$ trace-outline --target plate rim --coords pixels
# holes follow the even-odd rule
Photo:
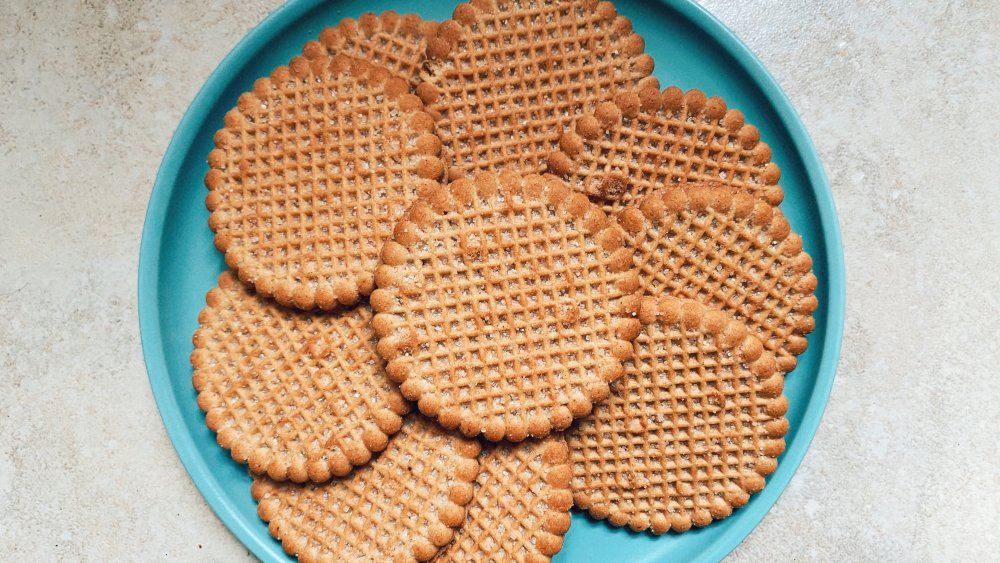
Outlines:
[[[236,516],[235,508],[223,493],[205,460],[196,454],[193,437],[184,431],[180,406],[172,393],[160,329],[158,273],[160,269],[163,231],[170,199],[180,166],[190,151],[200,123],[206,118],[216,100],[236,72],[250,60],[257,44],[271,40],[290,24],[328,0],[293,0],[276,9],[243,37],[210,74],[186,110],[168,145],[153,183],[142,230],[137,281],[137,305],[141,344],[148,378],[159,413],[172,444],[186,471],[205,501],[230,532],[257,557],[275,556],[276,543],[267,544]],[[719,561],[744,540],[771,509],[796,472],[814,438],[829,399],[841,353],[845,317],[846,283],[842,239],[833,195],[817,151],[802,121],[782,89],[763,64],[734,33],[706,9],[690,0],[656,0],[679,13],[716,41],[747,73],[773,107],[780,123],[788,132],[816,200],[829,278],[826,331],[815,382],[798,429],[800,435],[784,453],[781,465],[792,468],[769,480],[768,486],[759,495],[763,498],[752,506],[744,507],[739,524],[731,527],[697,557],[699,561]]]

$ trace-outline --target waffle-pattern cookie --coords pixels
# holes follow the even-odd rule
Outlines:
[[[631,353],[630,341],[639,329],[628,307],[637,301],[629,293],[639,288],[631,250],[622,246],[623,235],[599,208],[556,178],[506,172],[500,175],[480,172],[473,180],[459,179],[429,199],[418,199],[396,225],[393,238],[385,243],[375,278],[379,288],[371,296],[379,352],[387,361],[387,372],[399,385],[404,396],[417,402],[422,413],[437,417],[446,428],[460,428],[465,435],[483,434],[487,439],[520,441],[529,435],[539,437],[565,428],[608,394],[608,383],[622,375],[621,361]]]
[[[626,231],[629,244],[635,249],[644,291],[652,296],[664,293],[690,298],[726,312],[747,324],[768,350],[774,353],[783,372],[792,371],[797,358],[807,347],[806,335],[814,329],[815,321],[812,314],[818,303],[814,293],[818,280],[811,270],[812,258],[804,251],[801,236],[791,232],[790,225],[779,209],[747,193],[733,191],[730,187],[716,183],[686,183],[641,198],[618,215],[618,222]]]
[[[357,19],[345,18],[336,25],[325,29],[320,34],[318,40],[308,42],[302,51],[305,57],[312,59],[343,54],[356,59],[365,60],[388,69],[392,73],[414,84],[424,61],[428,38],[435,36],[439,23],[426,21],[415,14],[401,15],[393,11],[387,11],[377,15],[370,12],[363,14]]]
[[[257,476],[250,490],[259,503],[258,514],[268,524],[271,535],[282,542],[285,551],[304,562],[375,561],[428,561],[454,537],[454,528],[461,526],[474,491],[473,483],[479,472],[480,443],[441,430],[437,425],[416,415],[411,415],[378,458],[344,479],[321,484],[298,485]]]
[[[574,475],[571,482],[575,504],[597,518],[607,518],[611,524],[662,533],[668,530],[683,531],[730,515],[765,485],[764,476],[774,471],[785,444],[787,399],[782,395],[783,377],[773,358],[743,324],[722,313],[690,300],[646,297],[642,302],[639,314],[643,327],[635,342],[635,357],[627,363],[626,376],[613,385],[613,394],[567,434]]]
[[[208,156],[211,169],[206,177],[211,228],[216,232],[215,244],[243,280],[286,306],[329,309],[341,304],[352,304],[372,290],[374,267],[382,240],[391,232],[392,224],[422,188],[435,185],[445,169],[438,156],[441,146],[433,132],[434,120],[402,78],[392,78],[386,69],[340,55],[309,60],[299,57],[256,82],[252,91],[241,95],[237,107],[225,115],[225,127],[215,135],[216,147]]]
[[[581,110],[587,109],[619,88],[658,83],[649,75],[653,67],[652,57],[644,53],[644,39],[633,33],[630,20],[617,14],[612,3],[593,0],[478,0],[457,6],[451,20],[442,23],[435,38],[428,42],[428,71],[421,75],[425,82],[417,89],[430,107],[442,113],[438,131],[448,153],[453,156],[452,177],[482,171],[518,170],[524,172],[541,172],[542,162]]]
[[[469,504],[465,521],[452,542],[436,557],[435,562],[476,563],[515,561],[537,563],[546,562],[561,549],[564,535],[570,527],[570,509],[573,503],[569,483],[571,475],[568,451],[563,434],[554,434],[543,440],[530,440],[516,444],[501,443],[483,451],[480,458],[481,471],[477,479],[473,501]]]
[[[669,87],[661,93],[654,88],[623,91],[614,96],[613,101],[605,101],[576,121],[574,130],[563,135],[559,142],[561,148],[548,156],[548,171],[560,175],[576,189],[602,203],[606,211],[617,212],[643,195],[683,181],[714,180],[754,194],[775,206],[781,203],[784,191],[777,185],[781,170],[771,159],[771,148],[760,140],[759,129],[745,122],[744,115],[737,109],[727,109],[726,103],[719,97],[706,98],[704,93],[696,89],[683,93],[678,87]]]
[[[207,306],[199,315],[200,326],[193,337],[195,348],[190,360],[194,368],[193,382],[208,427],[217,433],[218,442],[230,451],[235,460],[248,464],[253,472],[266,473],[275,480],[320,481],[347,474],[353,466],[362,464],[387,446],[388,437],[399,430],[403,415],[411,408],[384,372],[384,363],[375,352],[375,335],[370,325],[371,313],[367,305],[333,313],[311,314],[283,307],[254,293],[227,271],[220,276],[218,287],[207,293]]]

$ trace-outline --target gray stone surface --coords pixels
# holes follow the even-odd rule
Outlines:
[[[848,308],[844,352],[827,414],[802,467],[762,525],[730,556],[732,561],[801,560],[995,560],[1000,544],[996,519],[1000,511],[1000,393],[995,370],[1000,363],[1000,267],[1000,109],[1000,4],[995,2],[801,1],[704,2],[760,56],[798,108],[826,165],[841,217],[848,274]],[[149,389],[139,346],[134,279],[144,210],[157,166],[176,124],[201,83],[236,41],[279,2],[257,2],[15,2],[0,2],[0,325],[0,558],[18,556],[41,560],[238,560],[251,558],[208,508],[186,475],[166,436]]]

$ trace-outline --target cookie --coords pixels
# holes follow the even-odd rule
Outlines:
[[[480,457],[481,471],[476,481],[475,492],[462,527],[456,532],[455,539],[434,560],[443,563],[522,561],[535,563],[546,562],[561,549],[564,535],[570,527],[570,509],[573,503],[569,485],[571,474],[567,445],[562,434],[554,434],[543,440],[528,440],[517,444],[501,443],[484,450]]]
[[[564,134],[559,141],[560,148],[548,156],[547,169],[567,181],[577,190],[601,202],[607,212],[616,212],[645,194],[685,181],[719,181],[736,189],[748,191],[776,207],[783,200],[783,191],[779,185],[780,169],[771,159],[771,148],[761,140],[757,127],[745,123],[744,115],[737,109],[727,109],[725,101],[718,97],[706,98],[704,93],[696,89],[683,93],[678,87],[669,87],[661,93],[654,88],[622,91],[576,121],[573,131]]]
[[[787,372],[796,366],[796,356],[807,350],[806,335],[816,327],[812,314],[818,303],[814,293],[818,278],[811,272],[812,260],[803,249],[802,238],[791,231],[790,225],[779,209],[747,193],[733,191],[730,187],[717,183],[685,183],[641,198],[616,218],[627,234],[628,244],[635,249],[643,289],[652,296],[664,293],[694,299],[710,307],[722,310],[747,324],[768,350],[775,354],[781,370]]]
[[[441,146],[434,132],[434,120],[403,79],[391,77],[386,69],[340,55],[309,60],[299,57],[256,82],[252,92],[241,94],[237,107],[226,114],[224,127],[214,136],[217,148],[208,155],[210,170],[204,179],[210,191],[206,201],[211,214],[209,225],[216,234],[215,244],[241,279],[285,305],[306,309],[331,309],[340,304],[352,304],[372,290],[377,253],[397,217],[420,192],[442,176],[444,167],[438,156]]]
[[[303,562],[376,561],[428,561],[454,537],[454,529],[464,522],[467,507],[473,496],[473,483],[479,472],[480,443],[443,431],[437,424],[412,414],[378,458],[343,479],[321,484],[312,483],[301,485],[255,476],[251,491],[258,503],[258,515],[267,522],[270,534],[281,542],[286,552]]]
[[[399,430],[403,416],[410,407],[384,372],[384,362],[376,355],[370,308],[364,306],[327,313],[310,314],[284,307],[257,295],[228,272],[221,274],[218,286],[207,293],[207,307],[200,312],[191,361],[194,368],[193,384],[198,393],[198,404],[206,414],[206,423],[236,461],[249,464],[251,470],[277,480],[320,481],[347,474],[353,466],[363,464],[386,447],[388,437]]]
[[[320,33],[318,40],[308,41],[303,50],[303,55],[311,60],[343,54],[355,59],[364,60],[386,68],[393,74],[411,83],[415,83],[425,57],[427,39],[436,35],[438,23],[424,20],[416,14],[401,15],[393,11],[387,11],[377,15],[370,12],[364,13],[358,19],[346,18],[334,26],[326,28]]]
[[[643,327],[635,342],[635,357],[627,362],[626,375],[613,385],[613,394],[567,434],[573,473],[571,483],[575,505],[599,519],[607,519],[613,526],[629,525],[634,531],[650,530],[657,535],[671,529],[680,532],[726,517],[766,485],[764,477],[775,470],[789,425],[784,416],[788,400],[782,395],[783,377],[774,359],[744,325],[721,312],[692,301],[670,297],[644,298],[638,315]]]
[[[546,156],[582,110],[586,110],[620,87],[658,84],[649,75],[653,68],[652,58],[644,52],[644,40],[632,31],[630,20],[617,14],[612,3],[593,0],[477,0],[457,6],[452,19],[440,24],[436,37],[428,41],[428,70],[420,75],[424,81],[417,89],[429,106],[443,115],[437,129],[447,152],[453,159],[452,178],[481,171],[516,170],[522,172],[540,172]]]
[[[609,382],[619,378],[639,325],[631,313],[638,281],[630,250],[623,247],[623,235],[601,210],[556,178],[506,172],[500,175],[480,172],[473,180],[459,179],[427,199],[418,199],[398,223],[391,239],[385,243],[376,275],[377,289],[371,296],[379,352],[387,361],[387,372],[426,415],[435,417],[447,428],[458,428],[468,436],[483,434],[488,440],[519,440],[566,428],[573,419],[589,413],[592,403],[607,396]]]

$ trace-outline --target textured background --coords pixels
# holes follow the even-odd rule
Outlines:
[[[703,2],[756,52],[782,85],[806,123],[827,168],[842,223],[848,276],[848,306],[843,358],[823,423],[799,472],[764,522],[731,556],[732,561],[795,560],[991,560],[1000,549],[996,518],[1000,511],[1000,387],[998,381],[1000,318],[1000,109],[1000,2],[810,1],[712,1]],[[157,166],[178,120],[204,80],[237,40],[280,2],[253,2],[24,2],[0,2],[0,338],[0,555],[34,555],[34,559],[249,559],[248,555],[201,499],[170,445],[150,393],[139,345],[134,278],[143,216]]]

